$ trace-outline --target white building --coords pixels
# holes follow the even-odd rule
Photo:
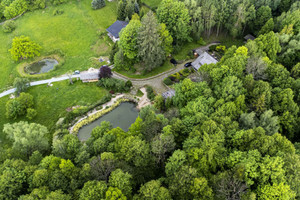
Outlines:
[[[212,63],[216,64],[218,61],[212,56],[206,52],[202,52],[197,58],[193,63],[192,61],[192,67],[197,71],[199,70],[202,65],[207,64],[212,64]]]

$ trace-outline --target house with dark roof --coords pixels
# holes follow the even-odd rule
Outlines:
[[[128,22],[124,21],[117,20],[116,22],[112,24],[109,28],[106,29],[108,33],[108,35],[113,41],[114,42],[115,42],[119,40],[119,34],[123,28],[125,28],[128,24]]]
[[[193,63],[192,61],[192,67],[197,71],[199,70],[202,65],[207,64],[212,64],[212,63],[216,64],[218,61],[212,56],[206,52],[202,52],[197,58]]]
[[[256,39],[253,35],[249,34],[244,37],[244,38],[246,42],[249,40],[255,40]]]

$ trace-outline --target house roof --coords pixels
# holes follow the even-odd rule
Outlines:
[[[205,64],[212,64],[212,63],[216,64],[218,61],[216,59],[206,52],[205,52],[201,54],[200,54],[197,59],[193,62],[192,61],[192,66],[197,70],[199,70],[200,67]]]
[[[166,98],[170,98],[174,96],[175,96],[175,90],[171,89],[163,93],[162,94],[163,98],[168,99]]]
[[[128,25],[128,22],[124,21],[122,21],[118,20],[114,23],[108,28],[106,30],[112,35],[116,38],[119,38],[119,35],[120,31]]]
[[[80,80],[84,81],[85,80],[94,80],[99,79],[99,72],[82,72],[80,75]]]
[[[255,40],[256,39],[253,35],[249,34],[244,37],[244,38],[246,41],[251,40]]]

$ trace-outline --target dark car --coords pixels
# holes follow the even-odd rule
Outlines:
[[[178,64],[176,60],[173,58],[169,61],[174,65],[177,65]]]
[[[192,62],[187,62],[184,66],[184,67],[188,67],[192,66]]]

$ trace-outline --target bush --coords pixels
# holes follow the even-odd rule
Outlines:
[[[16,29],[16,23],[14,21],[10,20],[6,21],[3,25],[3,32],[8,33],[10,33]]]
[[[16,119],[20,116],[26,115],[28,108],[32,108],[34,104],[33,100],[33,96],[29,94],[25,93],[21,93],[20,96],[14,99],[9,100],[6,104],[6,114],[7,118]]]
[[[91,4],[91,5],[94,10],[99,9],[105,6],[106,4],[105,5],[105,0],[93,0]]]
[[[31,41],[29,37],[21,36],[19,37],[15,37],[13,40],[12,44],[12,48],[9,50],[13,58],[17,61],[20,59],[25,59],[34,57],[40,55],[41,46],[36,43],[32,41]]]
[[[54,16],[63,14],[65,12],[61,9],[55,9],[53,12],[53,14]]]
[[[128,92],[130,89],[130,83],[128,83],[122,80],[111,78],[103,78],[99,80],[97,85],[104,88],[108,90],[112,90],[116,92]]]
[[[51,0],[51,2],[53,5],[57,5],[62,4],[68,1],[66,0]]]
[[[211,51],[215,51],[217,46],[218,45],[213,45],[209,47],[210,52]]]
[[[15,78],[13,85],[16,89],[16,92],[15,92],[18,97],[21,92],[25,92],[28,88],[30,85],[30,83],[28,79],[26,78],[22,78],[16,77],[18,78]]]
[[[155,96],[154,92],[152,87],[148,86],[147,85],[146,92],[147,90],[147,94],[148,100],[149,98],[152,102],[154,100]]]
[[[5,7],[5,9],[3,13],[6,19],[10,19],[19,15],[27,11],[28,6],[26,1],[24,0],[17,0],[13,1],[8,7]]]
[[[113,75],[112,74],[111,70],[108,66],[104,65],[100,68],[99,78],[101,79],[102,78],[109,78]]]
[[[168,78],[165,78],[163,82],[164,82],[164,84],[168,85],[172,85],[173,83],[171,79],[167,77]]]
[[[27,110],[27,114],[26,117],[30,120],[34,118],[37,114],[37,111],[36,110],[32,108],[28,108]]]

